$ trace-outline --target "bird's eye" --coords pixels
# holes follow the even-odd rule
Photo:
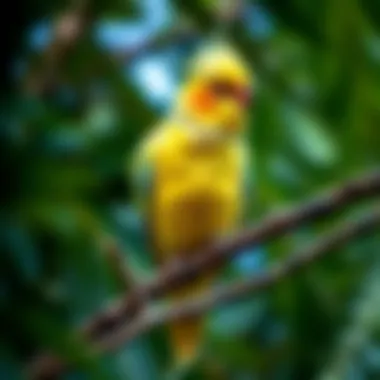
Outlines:
[[[247,106],[251,101],[252,96],[250,89],[247,87],[239,85],[236,85],[232,83],[224,81],[213,81],[210,85],[211,90],[213,94],[217,95],[219,97],[228,97],[236,99],[239,102]]]
[[[235,88],[232,84],[225,81],[213,81],[215,82],[211,82],[210,87],[212,91],[215,95],[222,96],[233,96],[235,92]]]

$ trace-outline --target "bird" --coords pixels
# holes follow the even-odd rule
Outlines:
[[[202,248],[215,243],[236,231],[243,223],[248,204],[249,194],[251,188],[250,173],[251,154],[247,136],[248,117],[253,97],[253,77],[249,64],[230,43],[205,43],[190,60],[184,79],[166,116],[151,127],[138,143],[133,154],[130,177],[131,176],[135,202],[142,217],[152,251],[158,265],[162,266],[175,261],[185,261]],[[191,362],[197,355],[202,339],[203,318],[198,316],[171,322],[168,327],[170,340],[175,362],[179,365]],[[171,290],[168,296],[173,300],[188,300],[205,291],[211,286],[216,273],[199,277],[190,284]]]

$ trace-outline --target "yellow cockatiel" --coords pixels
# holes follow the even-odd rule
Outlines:
[[[239,226],[245,208],[248,160],[246,142],[244,135],[246,111],[249,104],[252,83],[249,69],[241,57],[229,45],[208,45],[199,52],[191,63],[185,83],[180,89],[174,105],[168,117],[152,129],[137,149],[133,166],[133,175],[136,193],[149,233],[154,253],[160,264],[164,264],[176,258],[177,253],[185,255],[194,253],[201,248],[229,234]],[[197,318],[175,322],[169,326],[174,354],[177,360],[182,363],[192,359],[196,353],[201,337],[202,320]],[[176,299],[184,299],[200,293],[209,286],[210,276],[197,280],[188,286],[175,290],[170,296]]]

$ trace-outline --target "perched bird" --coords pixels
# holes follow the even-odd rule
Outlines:
[[[249,181],[249,154],[244,133],[246,123],[247,109],[250,104],[252,80],[248,65],[231,46],[224,44],[207,45],[192,60],[185,80],[167,117],[152,128],[136,149],[133,163],[132,172],[135,191],[156,259],[161,265],[177,259],[179,254],[183,255],[181,259],[231,233],[241,225],[246,204]],[[189,362],[195,356],[201,339],[202,319],[196,317],[172,323],[169,327],[174,355],[179,363]],[[189,285],[173,290],[169,297],[184,300],[198,294],[209,287],[214,274],[196,280]]]

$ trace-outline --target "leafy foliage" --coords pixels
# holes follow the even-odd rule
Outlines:
[[[53,350],[77,365],[78,371],[66,378],[110,379],[162,379],[170,366],[170,350],[167,346],[165,328],[155,330],[115,353],[99,358],[73,332],[73,328],[122,292],[101,248],[102,232],[109,232],[121,242],[132,268],[142,279],[152,271],[153,265],[130,204],[130,190],[126,175],[129,154],[140,137],[166,110],[157,102],[172,81],[177,85],[182,67],[193,48],[216,29],[218,1],[156,1],[152,1],[128,2],[98,0],[94,5],[91,28],[59,65],[57,84],[48,96],[31,96],[23,89],[22,80],[31,66],[41,65],[43,52],[28,44],[34,25],[47,16],[53,18],[66,8],[62,2],[38,2],[26,16],[17,20],[17,33],[12,36],[12,48],[5,52],[14,71],[11,90],[5,93],[1,114],[2,187],[0,279],[1,337],[0,378],[21,379],[23,365],[41,348]],[[250,60],[257,80],[248,138],[253,148],[252,169],[256,183],[251,213],[252,221],[287,204],[311,197],[317,192],[350,176],[378,165],[380,158],[380,65],[379,6],[376,1],[330,1],[264,0],[247,2],[243,17],[228,27],[228,36]],[[380,377],[379,341],[379,318],[358,317],[363,309],[371,316],[380,314],[373,289],[378,289],[380,236],[376,235],[352,243],[341,252],[261,297],[230,305],[210,313],[204,349],[198,363],[182,379],[375,379]],[[322,224],[306,226],[294,233],[260,248],[260,261],[245,260],[226,269],[220,282],[227,282],[265,269],[269,263],[278,260],[327,231],[335,221],[329,220]],[[114,37],[120,43],[112,47],[98,41],[96,30],[118,21],[137,26]],[[154,78],[161,86],[152,86],[153,98],[136,73],[149,63],[157,70]],[[191,38],[162,38],[163,31],[169,35],[178,33],[178,23],[192,25]],[[351,336],[357,331],[349,351],[340,336]],[[133,39],[149,48],[139,50],[127,42]],[[138,23],[152,31],[138,37]],[[348,210],[342,218],[356,216]],[[359,207],[352,211],[359,214],[366,208]],[[156,61],[167,57],[161,67]],[[18,61],[24,69],[19,74]],[[165,75],[171,80],[162,82]]]

